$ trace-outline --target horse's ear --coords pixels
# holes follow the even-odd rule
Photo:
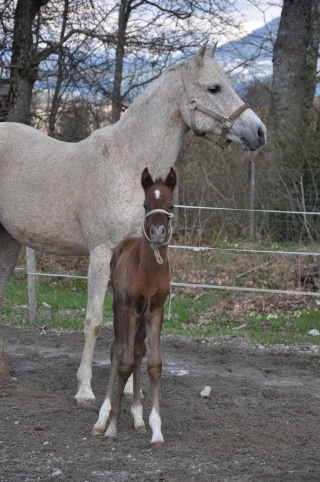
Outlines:
[[[177,182],[177,178],[175,170],[171,167],[169,174],[168,174],[164,184],[168,187],[173,191],[175,187]]]
[[[208,57],[212,57],[213,58],[217,47],[217,43],[219,42],[215,42],[215,44],[211,47],[210,47],[208,52],[207,55]]]
[[[149,173],[147,166],[142,173],[141,180],[142,187],[145,189],[143,190],[145,190],[150,187],[154,184],[153,180],[150,174]]]
[[[201,66],[203,65],[203,60],[206,54],[206,50],[208,42],[208,39],[200,48],[196,56],[197,61],[200,67]]]

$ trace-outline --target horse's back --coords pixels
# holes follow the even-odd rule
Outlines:
[[[80,229],[75,218],[75,214],[77,207],[77,200],[81,194],[80,184],[84,174],[76,167],[78,162],[74,147],[75,145],[56,140],[29,126],[16,123],[1,123],[0,128],[0,222],[8,231],[11,235],[22,243],[48,252],[67,253],[72,252],[85,254],[87,250],[81,246],[83,242]]]

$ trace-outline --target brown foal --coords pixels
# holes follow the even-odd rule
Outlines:
[[[145,193],[145,201],[144,236],[137,238],[127,238],[117,245],[110,263],[111,272],[110,276],[113,292],[114,331],[115,338],[111,350],[111,372],[105,401],[100,410],[98,420],[91,431],[94,436],[102,434],[109,418],[109,423],[105,436],[114,439],[117,435],[117,424],[121,411],[121,404],[124,388],[129,377],[133,372],[133,400],[131,411],[134,421],[134,428],[141,432],[146,432],[141,401],[140,386],[140,373],[142,360],[146,352],[145,340],[147,336],[149,351],[147,367],[152,389],[152,407],[149,419],[149,424],[152,430],[152,445],[163,445],[160,413],[159,396],[162,367],[160,352],[160,336],[163,320],[163,305],[170,291],[170,272],[168,258],[168,244],[171,238],[172,194],[176,184],[176,173],[172,167],[164,182],[159,178],[154,182],[146,167],[142,174],[141,183]],[[114,385],[118,378],[118,385],[114,402],[111,404]]]

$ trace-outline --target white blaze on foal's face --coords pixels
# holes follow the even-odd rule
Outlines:
[[[155,197],[155,199],[160,199],[161,195],[160,191],[159,189],[155,189],[154,193]]]

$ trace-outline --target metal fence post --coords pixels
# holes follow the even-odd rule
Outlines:
[[[28,285],[28,300],[29,322],[31,324],[35,324],[37,321],[37,311],[36,288],[36,276],[31,273],[36,273],[36,266],[35,251],[32,249],[27,247],[26,250],[27,275]]]
[[[255,236],[255,211],[254,213],[255,205],[255,162],[252,158],[249,162],[249,174],[248,178],[249,184],[249,236],[250,240],[253,240]]]

